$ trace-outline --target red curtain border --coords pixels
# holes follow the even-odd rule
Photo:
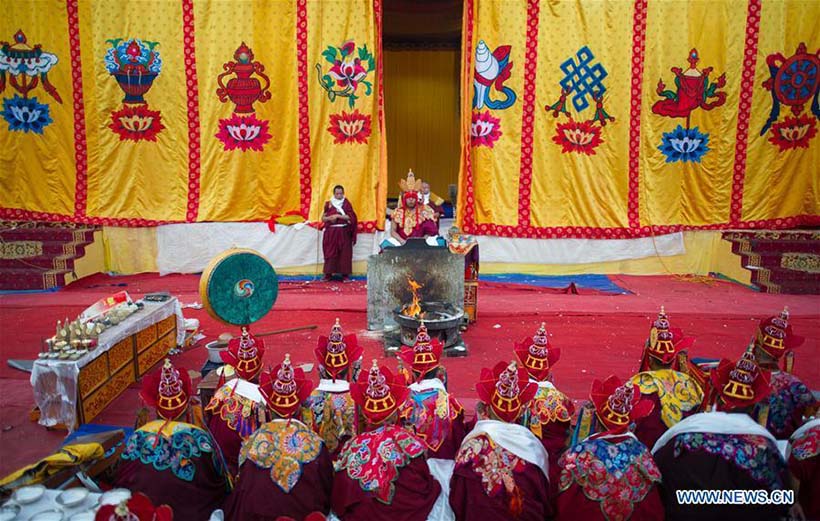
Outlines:
[[[740,224],[742,219],[743,191],[746,169],[749,121],[751,112],[751,104],[753,97],[756,62],[757,58],[761,9],[762,0],[749,0],[746,27],[746,34],[744,50],[744,64],[742,70],[739,98],[738,120],[736,136],[736,148],[733,174],[732,197],[730,205],[730,222],[734,225]]]
[[[201,163],[200,149],[201,135],[199,112],[198,85],[196,66],[194,9],[193,0],[182,0],[183,14],[183,49],[186,65],[188,132],[188,155],[189,159],[188,172],[188,192],[186,216],[186,222],[196,222],[198,216],[200,193]]]
[[[647,0],[635,0],[633,19],[632,76],[631,80],[629,158],[627,215],[629,228],[640,228],[640,202],[639,198],[640,188],[640,151],[642,84],[644,68],[646,29],[646,16]]]
[[[68,0],[66,3],[71,66],[72,66],[72,79],[74,110],[75,173],[75,203],[74,218],[86,217],[87,203],[87,148],[83,93],[80,36],[78,6],[77,0]]]
[[[297,0],[296,21],[297,43],[297,52],[299,95],[298,101],[299,119],[299,148],[300,206],[300,212],[304,219],[309,219],[310,206],[312,195],[312,187],[310,130],[309,113],[308,84],[309,71],[308,70],[307,41],[308,25],[307,0]]]

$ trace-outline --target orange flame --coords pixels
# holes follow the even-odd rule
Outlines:
[[[423,286],[416,282],[412,277],[408,277],[408,283],[412,292],[412,303],[405,306],[402,310],[402,315],[411,317],[415,317],[421,312],[420,301],[420,297],[418,291]]]

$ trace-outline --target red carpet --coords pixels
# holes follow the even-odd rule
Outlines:
[[[650,319],[654,318],[660,305],[665,305],[673,325],[698,338],[690,354],[697,357],[737,357],[750,340],[758,319],[789,306],[795,331],[808,339],[796,354],[796,372],[811,388],[820,388],[820,306],[817,296],[761,294],[735,284],[714,280],[703,283],[662,276],[648,277],[620,276],[614,281],[634,293],[630,295],[610,295],[581,290],[581,295],[563,294],[553,289],[504,284],[481,284],[479,295],[478,321],[464,336],[471,352],[468,358],[445,360],[451,389],[470,408],[475,400],[473,387],[480,368],[512,357],[513,342],[533,334],[540,321],[546,321],[552,344],[562,347],[562,357],[554,372],[557,386],[576,400],[585,399],[592,379],[615,373],[624,379],[635,372]],[[7,367],[4,361],[10,358],[34,358],[42,339],[51,336],[57,319],[72,318],[97,299],[125,288],[135,298],[147,292],[166,290],[179,297],[183,305],[199,302],[197,275],[141,275],[122,277],[99,275],[83,279],[55,293],[0,295],[0,359],[0,444],[16,449],[4,452],[0,461],[0,476],[49,453],[60,443],[65,433],[48,431],[28,421],[28,414],[33,404],[28,374]],[[292,333],[268,338],[266,361],[273,366],[288,351],[296,362],[313,362],[312,353],[318,334],[325,334],[338,315],[346,331],[356,333],[365,348],[365,358],[381,358],[381,336],[366,330],[366,283],[356,281],[349,283],[281,283],[279,298],[272,312],[254,328],[263,331],[317,323],[319,330]],[[184,309],[185,317],[198,318],[207,337],[197,347],[174,358],[177,364],[199,371],[206,358],[205,343],[228,329],[210,318],[204,310]],[[136,385],[98,417],[94,423],[131,426],[138,403]]]

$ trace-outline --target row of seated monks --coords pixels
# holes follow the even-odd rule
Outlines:
[[[421,324],[413,347],[402,347],[396,373],[376,362],[360,371],[362,351],[354,335],[345,335],[337,319],[328,337],[320,337],[315,353],[321,378],[316,386],[287,356],[270,371],[263,371],[264,344],[246,331],[231,343],[224,359],[237,376],[223,383],[206,407],[207,426],[197,426],[190,416],[191,383],[186,371],[166,361],[160,372],[145,379],[141,397],[158,412],[158,419],[139,428],[126,442],[114,484],[146,495],[153,504],[169,506],[177,520],[205,520],[217,508],[230,520],[301,520],[338,519],[354,521],[492,520],[616,520],[709,519],[775,520],[790,514],[807,519],[820,519],[820,479],[817,462],[820,422],[810,419],[818,405],[811,392],[794,375],[779,369],[779,361],[802,340],[792,332],[787,311],[759,322],[753,341],[737,360],[724,359],[707,372],[680,355],[693,341],[671,325],[663,309],[652,323],[638,373],[624,381],[615,376],[592,382],[589,402],[578,408],[554,385],[551,372],[560,358],[560,349],[551,344],[543,323],[534,336],[514,344],[514,360],[483,369],[475,387],[479,399],[474,420],[466,421],[463,407],[447,390],[441,345]],[[676,491],[689,490],[797,490],[797,504],[723,505],[689,505],[677,502]],[[778,440],[788,440],[787,457],[778,448]]]

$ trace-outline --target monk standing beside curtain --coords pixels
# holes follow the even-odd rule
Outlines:
[[[333,190],[334,196],[325,203],[322,220],[324,226],[323,243],[324,265],[323,272],[327,281],[335,274],[340,274],[343,280],[348,277],[352,271],[352,250],[357,238],[357,217],[350,202],[345,198],[344,189],[341,185],[336,185]]]

